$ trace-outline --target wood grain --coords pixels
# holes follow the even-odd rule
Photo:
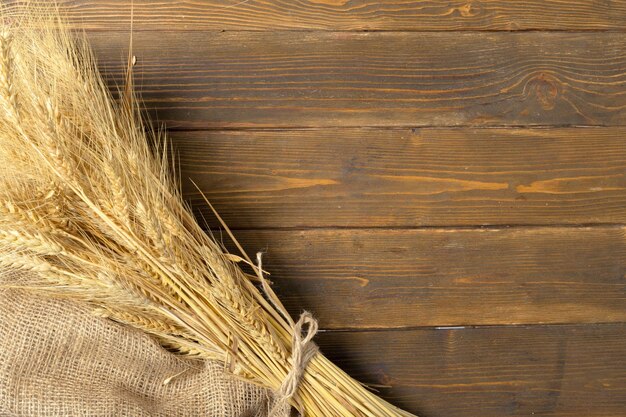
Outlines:
[[[550,228],[386,230],[237,231],[235,235],[250,254],[265,251],[264,263],[278,294],[292,314],[297,315],[304,309],[311,311],[320,319],[320,325],[327,329],[359,328],[364,329],[446,325],[622,322],[626,320],[626,229],[622,227]]]
[[[259,127],[405,126],[588,125],[618,125],[626,122],[626,35],[619,33],[566,33],[518,32],[514,33],[302,32],[196,32],[142,32],[135,35],[136,70],[147,107],[155,110],[157,117],[171,128],[193,129]],[[111,83],[122,83],[120,69],[129,37],[123,33],[92,33],[90,37],[103,69],[109,74]]]
[[[626,326],[622,324],[590,326],[547,326],[461,329],[457,330],[420,330],[406,331],[329,333],[318,336],[322,351],[364,382],[392,386],[380,389],[383,396],[396,404],[425,417],[452,417],[473,416],[488,417],[525,416],[578,417],[616,417],[624,415],[626,408]]]
[[[134,30],[156,29],[162,31],[193,30],[310,30],[314,29],[331,30],[403,30],[408,31],[489,30],[623,30],[626,25],[626,2],[622,0],[602,1],[574,0],[570,1],[550,0],[529,0],[522,2],[503,0],[456,0],[448,1],[424,0],[244,0],[159,1],[147,0],[134,0]],[[129,28],[130,16],[130,0],[58,0],[60,4],[67,10],[73,25],[79,28],[108,31],[114,29],[123,30]],[[40,3],[49,0],[35,0]]]
[[[626,408],[626,126],[626,34],[626,0],[449,0],[134,0],[134,50],[138,85],[151,115],[172,130],[180,160],[186,195],[212,226],[216,225],[187,178],[197,182],[249,252],[264,251],[264,264],[282,300],[295,317],[304,309],[314,312],[324,330],[316,338],[323,352],[361,381],[379,385],[382,397],[423,417],[481,416],[620,417]],[[120,85],[129,38],[131,1],[125,0],[60,0],[73,28],[86,30],[110,86]]]
[[[186,194],[197,207],[206,208],[187,178],[192,178],[217,208],[231,228],[387,227],[454,226],[513,224],[567,224],[626,223],[626,128],[565,128],[561,129],[322,129],[318,130],[179,132],[172,136],[179,155]],[[214,217],[204,208],[202,213],[215,225]]]

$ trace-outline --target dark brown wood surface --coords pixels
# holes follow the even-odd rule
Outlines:
[[[305,307],[317,316],[323,329],[317,339],[323,351],[361,381],[382,386],[381,396],[424,417],[496,416],[623,417],[626,410],[626,1],[390,0],[219,0],[163,1],[134,0],[134,47],[137,81],[149,112],[169,129],[179,157],[185,195],[213,229],[217,225],[188,179],[193,179],[218,209],[248,252],[262,251],[277,292],[295,316]],[[62,1],[75,28],[85,29],[109,85],[119,84],[129,41],[130,0]]]
[[[185,193],[213,225],[217,224],[203,204],[196,188],[187,180],[191,177],[223,215],[231,228],[398,227],[493,225],[530,225],[626,223],[626,128],[517,129],[334,129],[246,131],[177,132],[172,135],[184,171]]]
[[[626,122],[626,45],[623,33],[463,32],[422,33],[408,32],[152,32],[135,33],[134,50],[137,57],[136,71],[146,105],[155,111],[157,117],[172,129],[311,127],[415,126],[584,125],[619,125]],[[90,35],[102,67],[121,85],[120,62],[129,41],[128,33],[117,34],[98,32]]]
[[[422,329],[401,331],[324,333],[318,338],[323,351],[364,382],[390,387],[378,389],[386,398],[425,417],[454,417],[551,416],[620,417],[626,414],[626,364],[624,360],[626,349],[626,326],[622,324],[587,326],[557,326],[501,327],[446,329]]]
[[[201,0],[174,1],[134,0],[135,30],[155,29],[161,31],[200,30],[210,29],[225,30],[388,30],[421,31],[478,30],[624,30],[626,26],[626,2],[622,0],[604,0],[600,1],[580,0],[563,1],[559,0],[453,0],[449,1],[427,0]],[[127,0],[57,0],[65,7],[73,25],[90,30],[128,29],[130,20],[131,2]],[[33,0],[44,4],[50,0]]]
[[[528,323],[569,323],[626,322],[626,228],[612,226],[577,228],[446,229],[404,230],[379,229],[284,231],[238,231],[237,235],[246,249],[266,252],[266,265],[282,299],[293,314],[297,314],[304,308],[315,312],[325,328],[393,328],[450,325],[494,325]]]

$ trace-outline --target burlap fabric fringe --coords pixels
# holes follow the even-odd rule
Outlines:
[[[95,316],[79,304],[65,300],[59,300],[20,290],[0,288],[0,417],[29,416],[45,417],[56,416],[69,417],[73,416],[194,417],[198,416],[225,417],[267,417],[270,412],[284,416],[289,416],[289,407],[277,406],[268,391],[232,378],[225,374],[223,364],[181,358],[162,349],[152,338],[141,332]],[[0,274],[0,284],[23,280],[24,276],[16,273]]]

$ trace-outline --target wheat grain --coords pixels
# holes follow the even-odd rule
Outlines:
[[[85,40],[67,31],[53,9],[30,8],[20,12],[20,26],[0,29],[0,267],[32,271],[40,279],[29,284],[32,288],[62,297],[80,299],[90,304],[96,314],[133,326],[153,335],[168,349],[188,356],[225,361],[225,369],[241,378],[278,392],[287,378],[293,388],[284,399],[310,417],[411,416],[371,394],[320,354],[311,354],[307,364],[296,358],[313,351],[301,345],[292,320],[261,274],[255,281],[263,285],[263,293],[236,263],[243,259],[229,254],[201,228],[180,196],[177,179],[171,174],[166,138],[145,128],[129,82],[120,102],[114,101],[98,73]],[[245,255],[244,262],[253,264]]]

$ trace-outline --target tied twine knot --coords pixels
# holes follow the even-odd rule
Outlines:
[[[276,394],[276,402],[269,415],[272,416],[278,416],[285,407],[289,405],[289,400],[293,398],[296,393],[309,361],[318,353],[319,349],[317,345],[312,340],[318,331],[318,323],[309,312],[306,311],[301,314],[300,318],[293,328],[292,345],[292,353],[291,357],[292,367],[280,387]],[[303,329],[304,325],[308,325],[306,332],[303,338]]]
[[[286,319],[292,326],[293,331],[292,340],[291,369],[283,381],[279,389],[275,394],[276,401],[269,414],[271,416],[278,416],[296,394],[300,383],[309,362],[319,351],[318,346],[312,341],[318,331],[318,323],[309,311],[304,311],[301,315],[298,321],[294,324],[288,313],[278,298],[269,285],[263,274],[262,257],[262,252],[257,253],[257,264],[256,271],[266,295],[274,306]],[[303,329],[306,324],[306,333],[303,337]]]
[[[318,347],[312,340],[318,331],[318,323],[309,312],[305,311],[293,328],[294,333],[292,340],[292,368],[283,382],[278,392],[280,402],[286,402],[295,395],[299,384],[308,363],[319,351]],[[305,324],[309,326],[303,339],[302,330]]]

